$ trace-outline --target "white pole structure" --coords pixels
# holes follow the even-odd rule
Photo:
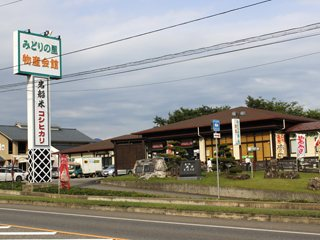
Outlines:
[[[218,152],[218,140],[219,139],[215,138],[216,150],[216,164],[217,180],[217,196],[219,200],[220,198],[220,188],[219,173],[219,167]]]
[[[220,199],[220,189],[219,172],[219,167],[218,150],[218,138],[220,138],[220,120],[214,119],[216,120],[212,120],[211,125],[211,127],[213,131],[213,138],[215,138],[216,152],[216,165],[217,183],[217,198]]]
[[[46,31],[42,34],[32,33],[29,28],[27,31],[16,30],[13,34],[13,58],[14,62],[13,73],[19,75],[25,75],[28,77],[27,84],[27,98],[28,132],[28,141],[29,183],[52,182],[51,151],[50,101],[49,80],[62,78],[61,47],[61,41],[60,37],[51,37],[52,31]]]
[[[52,168],[51,163],[51,152],[50,148],[51,144],[51,135],[50,114],[49,116],[50,108],[49,83],[49,78],[33,76],[29,76],[27,88],[28,90],[27,94],[28,112],[27,110],[28,118],[28,155],[29,169],[28,167],[29,175],[29,182],[34,183],[51,182],[52,180],[51,172]]]

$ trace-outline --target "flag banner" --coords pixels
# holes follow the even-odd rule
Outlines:
[[[320,132],[318,132],[317,138],[315,140],[314,146],[317,147],[320,145]]]
[[[305,157],[306,145],[306,135],[304,134],[296,134],[297,150],[297,159],[301,159]]]
[[[61,186],[62,189],[70,189],[70,178],[68,164],[68,156],[64,154],[60,154],[60,170],[59,168],[60,174],[60,179],[59,179]]]
[[[233,144],[234,146],[241,145],[241,141],[240,126],[240,119],[234,119],[236,118],[232,119],[232,130]]]
[[[286,153],[286,149],[285,134],[276,133],[275,135],[276,141],[276,158],[278,159],[282,159],[287,155]]]

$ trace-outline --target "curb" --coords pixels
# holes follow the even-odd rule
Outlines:
[[[303,203],[281,202],[272,202],[235,200],[218,200],[192,199],[170,198],[155,198],[133,197],[106,196],[98,196],[76,195],[62,195],[40,192],[23,192],[8,190],[0,190],[0,194],[6,195],[21,196],[30,196],[47,197],[55,199],[60,198],[63,196],[70,198],[81,199],[91,201],[100,201],[123,202],[143,202],[152,203],[169,204],[188,205],[207,206],[230,207],[258,208],[273,209],[279,209],[302,210],[311,210],[320,211],[320,205],[317,203]]]

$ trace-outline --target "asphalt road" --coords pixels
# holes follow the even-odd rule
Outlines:
[[[267,239],[280,240],[302,240],[320,239],[320,229],[318,225],[291,224],[262,222],[240,221],[231,220],[165,216],[150,214],[142,214],[115,212],[106,212],[98,211],[60,208],[40,207],[21,205],[12,205],[0,204],[0,235],[0,239],[51,239],[55,238],[64,239],[114,239],[112,238],[143,240],[166,240],[170,239],[181,240],[210,240],[229,240],[233,239],[246,240],[263,240]],[[13,236],[10,238],[1,234],[4,231],[10,231],[10,229],[1,229],[1,226],[12,226],[13,231],[20,230],[24,230],[28,232],[36,231],[53,232],[57,234],[45,236]]]

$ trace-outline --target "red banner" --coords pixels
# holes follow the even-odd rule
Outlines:
[[[64,189],[70,189],[70,179],[68,165],[68,156],[64,154],[60,154],[59,156],[60,160],[60,166],[59,170],[60,174],[60,180],[59,178],[61,188]]]
[[[297,159],[301,159],[305,157],[306,147],[306,135],[304,134],[296,134],[297,148]]]
[[[286,149],[285,134],[276,133],[275,135],[276,145],[276,158],[278,159],[282,159],[287,155],[286,152],[287,151]]]

